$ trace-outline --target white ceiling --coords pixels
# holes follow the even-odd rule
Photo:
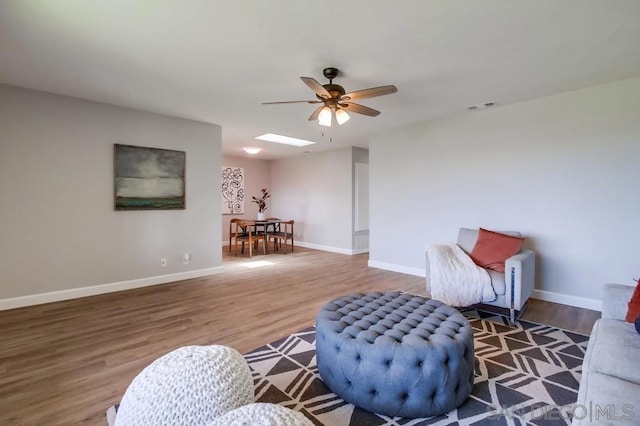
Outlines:
[[[0,82],[222,125],[223,153],[242,155],[241,147],[251,145],[265,148],[258,158],[270,159],[351,145],[367,147],[369,135],[407,123],[466,113],[465,106],[492,100],[502,105],[640,75],[640,0],[497,0],[475,1],[449,0],[315,0],[238,0],[234,1],[176,0],[1,0],[0,5]],[[322,69],[330,65],[341,69],[344,74],[334,81],[349,91],[395,83],[397,94],[362,100],[362,104],[383,111],[377,118],[354,114],[347,124],[333,130],[333,143],[317,124],[306,120],[316,105],[300,104],[263,106],[260,102],[314,99],[313,93],[298,77],[310,76],[324,84]],[[280,146],[253,140],[255,136],[269,132],[318,141],[314,146],[302,148]]]

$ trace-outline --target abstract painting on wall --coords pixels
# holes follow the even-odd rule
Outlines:
[[[239,214],[244,213],[244,169],[239,167],[234,167],[222,166],[222,185],[221,189],[222,201],[222,214]]]
[[[114,144],[114,196],[115,210],[164,210],[185,209],[185,165],[186,155],[185,151],[180,151]]]

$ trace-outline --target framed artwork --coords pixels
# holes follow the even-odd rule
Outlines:
[[[116,144],[114,144],[114,202],[115,210],[164,210],[185,209],[185,172],[186,152],[180,151]]]
[[[222,166],[222,184],[221,188],[222,204],[222,214],[239,214],[244,213],[244,169],[239,167],[234,167]]]

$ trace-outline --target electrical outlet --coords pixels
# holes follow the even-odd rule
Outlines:
[[[162,267],[166,267],[167,265],[167,259],[165,258],[161,258],[160,261],[160,266]]]
[[[183,264],[188,264],[190,262],[191,258],[191,257],[190,253],[185,253],[183,257]]]

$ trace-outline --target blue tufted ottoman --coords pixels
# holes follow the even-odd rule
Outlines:
[[[457,310],[438,301],[399,292],[371,292],[364,294],[350,294],[323,305],[317,316],[316,329],[317,363],[320,375],[331,390],[346,401],[369,411],[393,417],[398,416],[411,418],[436,416],[450,411],[464,403],[472,390],[474,375],[474,352],[473,331],[465,317]]]

